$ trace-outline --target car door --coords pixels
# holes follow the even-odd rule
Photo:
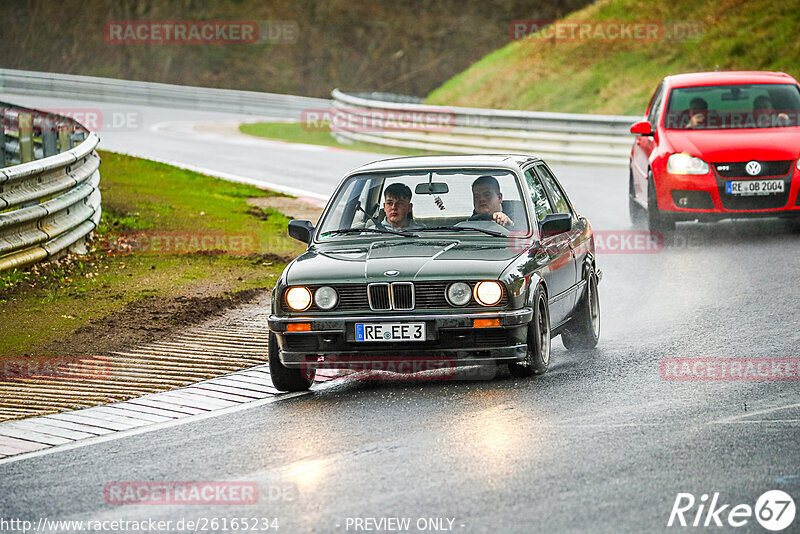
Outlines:
[[[568,297],[570,288],[574,283],[574,266],[569,237],[566,233],[553,236],[543,237],[541,243],[541,248],[548,257],[547,267],[543,270],[542,274],[548,289],[548,296],[552,326],[554,327],[561,323],[568,317],[569,309]],[[535,168],[531,165],[524,172],[536,218],[540,224],[546,215],[555,213],[552,201],[546,191],[541,178],[536,172]]]
[[[658,124],[659,116],[659,112],[662,106],[665,90],[663,82],[657,89],[652,98],[648,109],[647,118],[653,130],[653,135],[638,135],[635,140],[632,152],[631,165],[631,171],[635,197],[643,202],[646,202],[647,196],[647,179],[649,168],[650,156],[655,149],[657,140],[655,133]]]
[[[557,249],[563,249],[563,254],[559,257],[554,269],[557,274],[559,287],[563,289],[561,293],[552,295],[551,298],[556,299],[554,303],[561,313],[560,322],[567,320],[572,314],[576,301],[579,278],[579,266],[577,254],[587,247],[580,246],[583,233],[581,225],[586,222],[578,219],[566,195],[550,169],[543,163],[537,163],[534,167],[538,176],[541,180],[551,204],[554,213],[569,214],[572,219],[572,230],[551,237]],[[554,326],[559,325],[554,321]]]

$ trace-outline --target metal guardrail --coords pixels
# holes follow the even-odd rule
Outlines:
[[[427,105],[397,101],[397,98],[366,98],[360,94],[346,94],[336,89],[332,93],[335,108],[332,117],[332,132],[342,142],[360,141],[388,146],[457,153],[491,153],[520,152],[533,153],[547,160],[564,163],[623,165],[628,163],[632,141],[628,128],[641,117],[501,110]]]
[[[53,256],[68,248],[82,253],[84,238],[97,227],[101,215],[101,198],[99,188],[99,157],[95,151],[100,139],[71,118],[0,102],[0,270],[24,266]]]
[[[326,99],[249,91],[220,89],[73,75],[6,69],[0,69],[0,92],[47,96],[51,97],[89,99],[96,101],[181,108],[208,111],[291,117],[298,118],[303,110],[329,108],[332,102]]]

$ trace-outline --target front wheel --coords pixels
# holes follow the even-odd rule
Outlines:
[[[541,285],[536,288],[533,299],[534,307],[534,316],[528,328],[527,338],[527,353],[524,361],[509,363],[509,371],[513,377],[527,377],[544,374],[548,368],[551,344],[551,336],[549,310],[546,294]]]
[[[278,390],[288,392],[304,391],[308,390],[313,383],[315,374],[315,368],[306,368],[296,369],[288,368],[281,363],[279,355],[280,351],[276,334],[270,332],[269,336],[268,355],[269,369],[273,384]]]
[[[628,202],[629,217],[631,222],[634,227],[640,227],[644,221],[645,210],[635,199],[635,190],[633,180],[632,169],[629,172],[629,204]]]
[[[651,232],[667,233],[675,230],[675,221],[666,217],[658,207],[656,191],[652,171],[648,172],[648,199],[647,214],[648,230]]]
[[[596,274],[592,268],[588,274],[586,290],[573,317],[565,330],[561,334],[562,343],[567,350],[585,350],[594,348],[598,344],[600,333],[600,308]]]

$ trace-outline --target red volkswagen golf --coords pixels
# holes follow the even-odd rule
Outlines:
[[[632,149],[630,165],[629,207],[634,223],[646,219],[651,230],[672,230],[677,220],[714,220],[735,217],[772,216],[800,216],[800,86],[795,79],[784,73],[742,71],[681,74],[664,78],[651,99],[645,120],[635,123],[630,132],[638,135]]]

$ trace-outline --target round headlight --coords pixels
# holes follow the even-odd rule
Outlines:
[[[463,282],[457,282],[450,285],[447,290],[447,298],[450,303],[455,306],[463,306],[467,304],[471,297],[471,289],[469,285]]]
[[[327,286],[322,286],[317,289],[314,294],[314,300],[319,308],[326,310],[330,310],[336,306],[338,299],[338,295],[334,288]]]
[[[296,286],[289,289],[286,294],[286,301],[290,308],[295,311],[302,311],[307,309],[311,306],[312,300],[312,296],[310,291],[308,288],[300,286]]]
[[[502,299],[502,288],[498,282],[494,281],[483,281],[476,284],[474,291],[475,297],[478,302],[486,306],[491,306],[496,304]]]

